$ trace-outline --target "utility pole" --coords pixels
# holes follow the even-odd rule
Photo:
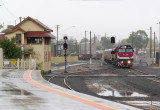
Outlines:
[[[84,52],[86,55],[86,35],[87,31],[85,31],[85,52]]]
[[[58,56],[58,28],[61,28],[59,26],[61,25],[56,25],[57,31],[57,39],[56,52],[56,56]]]
[[[4,21],[3,23],[3,31],[4,29]]]
[[[105,34],[105,38],[107,36],[106,32]]]
[[[152,27],[150,27],[150,58],[152,58]]]
[[[155,57],[155,31],[154,33],[154,59]]]
[[[91,48],[91,31],[90,33],[90,65],[92,62],[92,58],[91,60],[92,55]]]
[[[160,21],[159,23],[159,67],[160,65]]]
[[[96,37],[94,33],[94,44],[95,42]]]

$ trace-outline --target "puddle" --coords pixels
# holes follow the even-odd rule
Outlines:
[[[91,84],[94,86],[88,88],[97,88],[98,92],[96,93],[101,96],[112,97],[148,97],[148,95],[138,93],[138,92],[127,90],[121,90],[114,88],[110,85],[106,84],[105,85],[99,82]]]
[[[0,95],[3,95],[1,94],[6,95],[26,95],[24,96],[28,95],[32,95],[32,93],[26,91],[26,90],[13,89],[10,89],[6,90],[0,90]]]
[[[119,97],[149,97],[146,95],[135,92],[127,91],[117,91],[113,90],[113,91],[112,91],[107,90],[103,91],[97,94],[101,96],[106,96]]]
[[[149,105],[155,106],[159,106],[160,108],[160,102],[158,101],[122,101],[128,104],[139,106],[151,106]]]

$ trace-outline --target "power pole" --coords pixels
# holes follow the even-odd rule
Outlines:
[[[57,43],[56,48],[57,46],[56,52],[56,56],[58,56],[58,28],[61,28],[59,26],[61,25],[56,25],[57,31]]]
[[[85,52],[84,52],[86,55],[86,35],[87,31],[85,31]]]
[[[4,29],[4,21],[3,23],[3,31]]]
[[[150,27],[150,58],[152,58],[152,27]]]
[[[91,56],[92,58],[91,54],[92,56],[91,47],[91,31],[90,34],[90,64],[92,63]]]
[[[154,59],[155,57],[155,31],[154,33]]]
[[[160,65],[160,21],[159,23],[159,67]]]
[[[95,42],[96,37],[94,33],[94,44]]]

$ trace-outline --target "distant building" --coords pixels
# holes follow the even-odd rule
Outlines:
[[[51,70],[51,39],[55,39],[55,36],[51,34],[52,30],[38,20],[36,19],[30,18],[32,17],[27,17],[21,22],[15,26],[10,30],[5,32],[5,34],[4,36],[10,39],[14,37],[16,40],[16,45],[22,48],[23,50],[23,58],[26,59],[35,57],[36,59],[37,64],[42,65],[42,67],[41,69],[45,71]],[[35,53],[35,56],[32,55],[29,51],[30,48],[34,48],[33,49]]]
[[[90,42],[86,42],[86,49],[85,46],[85,42],[81,43],[80,44],[80,54],[90,54]],[[91,43],[91,54],[94,55],[96,54],[96,43]]]

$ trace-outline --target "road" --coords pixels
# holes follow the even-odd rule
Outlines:
[[[98,98],[84,94],[69,90],[56,85],[50,83],[43,79],[40,74],[40,71],[33,71],[27,70],[29,71],[17,70],[0,70],[0,99],[0,110],[76,110],[100,110],[98,109],[105,110],[114,110],[118,109],[123,110],[139,110],[135,108],[125,105],[110,101]]]

